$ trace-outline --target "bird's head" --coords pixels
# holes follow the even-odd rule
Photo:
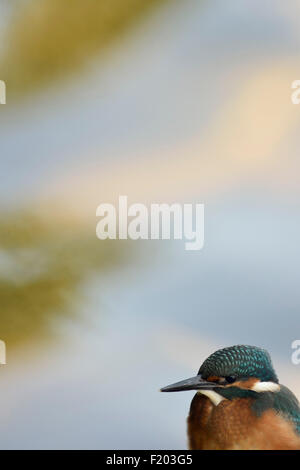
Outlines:
[[[279,390],[278,379],[274,370],[270,356],[268,352],[255,346],[237,345],[219,350],[215,352],[207,358],[201,366],[197,376],[172,384],[161,389],[162,392],[170,392],[190,390],[195,390],[211,398],[215,398],[216,404],[224,398],[242,397],[256,394],[262,392],[275,392]]]

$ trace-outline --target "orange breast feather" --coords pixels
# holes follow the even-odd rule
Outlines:
[[[300,439],[296,434],[293,425],[277,414],[272,410],[265,411],[260,417],[256,416],[251,407],[253,398],[237,398],[233,400],[224,400],[217,406],[213,405],[207,397],[196,393],[192,401],[188,421],[188,443],[191,450],[197,449],[204,450],[248,450],[259,450],[300,449]]]

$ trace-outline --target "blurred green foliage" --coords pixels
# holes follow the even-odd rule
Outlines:
[[[1,78],[9,82],[10,96],[16,93],[23,93],[36,88],[59,76],[83,64],[91,55],[96,53],[121,34],[138,18],[155,6],[168,0],[30,0],[18,2],[7,32],[4,58],[0,64]]]
[[[93,229],[89,230],[49,224],[34,214],[1,214],[0,225],[0,297],[1,301],[0,316],[0,336],[11,348],[24,341],[41,339],[50,332],[54,320],[67,315],[74,315],[82,306],[82,294],[80,287],[83,281],[97,271],[104,271],[125,259],[124,254],[128,252],[127,245],[121,245],[117,242],[108,240],[103,242],[97,239]]]

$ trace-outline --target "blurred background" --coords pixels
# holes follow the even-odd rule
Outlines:
[[[300,40],[300,1],[240,0],[98,0],[0,0],[0,78],[7,84],[7,104],[0,107],[0,338],[7,343],[7,365],[0,368],[0,447],[4,449],[74,448],[139,449],[186,448],[185,420],[193,392],[182,394],[159,394],[160,387],[195,374],[206,356],[219,348],[244,342],[269,349],[281,380],[300,397],[300,366],[291,365],[291,343],[300,336],[299,245],[299,139],[300,107],[291,104],[291,82],[299,78]],[[99,241],[96,237],[96,207],[102,202],[115,202],[120,194],[128,195],[129,203],[198,202],[206,204],[204,250],[187,252],[181,241]]]

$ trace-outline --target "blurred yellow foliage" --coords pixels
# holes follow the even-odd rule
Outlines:
[[[60,76],[67,71],[73,70],[85,62],[92,54],[96,53],[118,36],[139,17],[154,6],[167,1],[165,0],[31,0],[19,4],[8,28],[4,59],[0,64],[1,75],[9,84],[11,94],[24,92],[37,87],[54,78]]]
[[[80,310],[81,298],[79,294],[81,282],[94,272],[107,269],[124,259],[124,245],[109,241],[101,242],[96,238],[93,230],[88,231],[48,225],[45,221],[34,215],[17,213],[12,215],[2,214],[0,221],[0,297],[1,301],[0,316],[0,339],[4,340],[10,348],[24,341],[41,338],[48,332],[53,319],[72,314]]]

